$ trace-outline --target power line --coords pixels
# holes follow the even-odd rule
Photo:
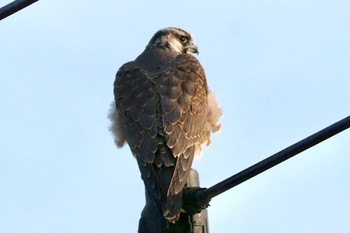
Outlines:
[[[15,13],[37,1],[39,0],[16,0],[6,5],[1,8],[0,9],[0,20],[1,20]]]
[[[194,205],[202,206],[209,202],[211,198],[212,198],[232,188],[257,175],[277,165],[294,156],[339,133],[345,130],[350,127],[350,116],[348,116],[343,119],[294,144],[284,149],[246,169],[218,183],[207,189],[197,191],[195,195],[184,196],[184,199],[192,199],[189,201],[196,204]]]

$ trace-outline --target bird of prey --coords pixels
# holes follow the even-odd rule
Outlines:
[[[198,49],[189,33],[179,28],[169,27],[155,33],[142,53],[136,59],[121,66],[116,75],[114,86],[114,101],[110,118],[112,122],[111,129],[114,135],[117,146],[122,147],[126,141],[137,161],[145,187],[146,195],[146,205],[142,211],[139,226],[139,233],[154,233],[175,232],[170,229],[178,222],[183,211],[182,195],[192,163],[194,157],[200,153],[202,145],[209,145],[211,132],[218,131],[220,127],[219,118],[222,113],[213,94],[208,88],[205,73],[201,65],[194,55],[198,53]]]

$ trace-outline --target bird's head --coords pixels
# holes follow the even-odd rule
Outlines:
[[[160,30],[154,34],[150,41],[146,47],[146,49],[160,48],[165,49],[169,49],[179,54],[189,54],[193,55],[199,53],[198,47],[193,43],[191,35],[187,32],[182,29],[173,27],[169,27]]]

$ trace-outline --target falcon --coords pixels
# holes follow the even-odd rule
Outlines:
[[[183,208],[182,195],[192,163],[194,157],[200,154],[202,145],[209,145],[211,132],[215,132],[220,129],[219,118],[222,113],[213,94],[208,88],[204,70],[194,55],[198,53],[198,48],[193,42],[191,35],[180,28],[168,27],[155,33],[142,53],[136,59],[121,66],[116,75],[114,86],[114,101],[110,115],[112,123],[111,127],[117,147],[122,147],[126,141],[137,161],[145,187],[146,201],[139,223],[139,232],[150,232],[154,233],[175,232],[171,230],[176,224],[184,213]]]

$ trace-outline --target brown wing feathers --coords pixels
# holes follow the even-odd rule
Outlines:
[[[116,105],[119,112],[122,130],[125,136],[130,148],[135,156],[140,156],[145,161],[149,163],[153,162],[158,146],[156,138],[157,134],[156,115],[156,92],[155,87],[151,81],[147,79],[133,63],[128,63],[119,70],[116,76],[114,92]]]
[[[208,91],[204,72],[202,68],[194,57],[189,55],[181,55],[176,58],[170,67],[169,71],[159,76],[156,81],[159,86],[159,92],[161,99],[161,103],[164,129],[167,146],[172,150],[173,156],[177,158],[175,169],[167,193],[168,198],[165,207],[164,214],[169,221],[177,221],[182,205],[182,191],[186,183],[188,173],[191,168],[192,163],[195,153],[196,147],[200,145],[206,136],[205,129],[207,106],[207,95]]]
[[[159,93],[161,96],[161,104],[163,112],[163,122],[167,140],[167,144],[172,150],[175,157],[176,157],[183,153],[192,145],[202,143],[200,138],[204,136],[204,127],[206,119],[207,105],[207,95],[208,91],[204,72],[197,59],[189,55],[181,55],[176,58],[168,72],[162,75],[157,79],[157,83],[159,86]]]

